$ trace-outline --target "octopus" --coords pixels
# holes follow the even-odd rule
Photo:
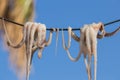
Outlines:
[[[4,20],[2,20],[5,32],[7,38],[7,42],[8,46],[15,48],[20,48],[25,42],[26,46],[26,80],[29,80],[29,76],[31,68],[32,61],[33,55],[36,50],[38,50],[38,57],[41,58],[42,54],[42,52],[44,48],[45,47],[49,45],[50,45],[50,44],[52,40],[52,34],[54,30],[55,29],[50,30],[48,41],[46,41],[46,26],[44,24],[38,23],[29,22],[25,23],[23,30],[23,37],[21,41],[19,41],[21,42],[17,44],[13,44],[10,40],[5,26]]]
[[[110,33],[107,33],[104,29],[104,25],[100,22],[97,24],[95,23],[87,25],[84,25],[84,27],[80,29],[80,32],[81,36],[79,37],[74,33],[70,27],[68,29],[69,38],[68,41],[68,46],[66,47],[64,40],[64,34],[62,33],[63,48],[66,50],[68,56],[71,61],[75,62],[79,60],[82,53],[83,53],[84,57],[84,63],[85,63],[88,76],[88,80],[92,80],[91,71],[91,58],[93,54],[94,58],[94,80],[96,80],[97,68],[97,38],[100,39],[102,39],[104,37],[109,37],[113,35],[119,31],[120,29],[120,27],[118,28],[114,31]],[[80,50],[78,56],[75,58],[72,57],[68,49],[70,48],[71,38],[70,36],[72,36],[72,37],[75,41],[79,42],[80,46]]]

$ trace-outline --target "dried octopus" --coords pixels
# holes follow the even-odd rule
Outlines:
[[[31,65],[34,52],[38,49],[38,51],[39,49],[38,54],[39,59],[42,55],[42,50],[43,50],[45,46],[47,46],[51,43],[52,39],[52,34],[54,29],[50,31],[49,37],[48,41],[44,40],[46,39],[46,26],[44,24],[29,22],[26,23],[23,29],[23,38],[19,44],[16,44],[16,45],[11,42],[8,36],[8,33],[7,33],[5,25],[4,20],[2,20],[3,22],[4,28],[7,38],[8,41],[7,42],[10,47],[17,48],[21,47],[25,42],[26,46],[26,60],[27,58],[26,67],[26,80],[29,80],[29,77]]]
[[[67,48],[64,42],[64,34],[62,33],[63,48],[67,51],[67,54],[70,60],[76,62],[74,61],[78,61],[82,53],[83,53],[84,57],[84,61],[85,63],[88,76],[88,79],[91,80],[92,80],[91,73],[91,67],[90,69],[91,63],[91,58],[93,54],[94,56],[94,80],[96,80],[97,66],[97,38],[100,39],[104,37],[108,37],[113,35],[119,31],[120,29],[120,27],[118,28],[114,31],[110,33],[106,33],[104,29],[104,25],[101,23],[97,23],[99,24],[92,23],[94,24],[86,25],[81,29],[80,30],[81,37],[79,37],[72,31],[70,27],[68,29],[69,38],[68,40],[68,44]],[[72,57],[68,49],[70,48],[71,37],[71,35],[73,39],[80,43],[80,51],[77,57],[75,58]],[[99,30],[101,33],[102,34],[99,34]],[[88,60],[87,58],[88,55]]]

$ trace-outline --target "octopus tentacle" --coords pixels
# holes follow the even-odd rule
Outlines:
[[[71,33],[72,38],[78,42],[80,42],[80,39],[72,30]]]
[[[54,29],[50,31],[48,41],[45,41],[45,46],[51,45],[50,44],[52,40],[52,35],[55,30],[56,29]]]
[[[29,46],[27,46],[28,48],[28,52],[26,56],[27,56],[27,67],[26,65],[27,70],[27,74],[26,77],[27,75],[27,80],[29,80],[29,76],[30,70],[32,60],[32,56],[33,52],[32,54],[32,48],[34,40],[34,36],[37,28],[37,23],[34,23],[32,27],[31,26],[31,30],[29,38],[29,44],[28,42]]]
[[[68,46],[65,45],[64,34],[63,29],[62,32],[62,39],[63,47],[66,51],[67,50],[70,48],[71,42],[71,32],[72,28],[70,27],[68,27],[68,37],[69,35],[68,40]]]
[[[117,29],[112,32],[108,33],[106,32],[104,36],[106,37],[110,37],[114,35],[115,34],[120,31],[120,27],[117,28]],[[100,39],[104,37],[102,35],[98,33],[97,38]]]
[[[6,27],[4,20],[2,20],[3,25],[7,39],[7,43],[9,47],[10,46],[14,48],[18,48],[22,46],[25,41],[26,35],[26,33],[27,23],[24,28],[24,33],[23,34],[24,38],[19,42],[21,43],[16,44],[16,45],[12,43],[8,35]]]
[[[72,30],[70,26],[68,29],[69,38],[68,41],[68,47],[66,47],[64,40],[64,34],[62,29],[62,40],[63,48],[65,49],[70,60],[74,62],[78,61],[82,53],[81,49],[77,57],[75,58],[72,57],[68,49],[70,48],[71,38],[72,35],[70,34],[72,34],[71,31]],[[75,37],[74,35],[73,37]],[[80,38],[79,37],[79,39],[80,39]]]
[[[37,28],[38,34],[37,44],[38,48],[38,58],[40,59],[42,56],[42,52],[45,46],[45,42],[46,34],[46,26],[43,24],[39,24],[39,27]]]
[[[14,48],[19,48],[20,47],[25,43],[27,30],[29,26],[31,26],[30,22],[27,22],[24,27],[23,30],[24,30],[23,33],[23,37],[20,43],[16,45],[14,45],[10,43],[9,42],[9,46],[13,47]]]
[[[56,31],[56,42],[55,53],[57,56],[57,50],[58,44],[59,32],[59,28],[57,28]]]

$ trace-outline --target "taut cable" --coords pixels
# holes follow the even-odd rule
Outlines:
[[[20,26],[24,26],[24,24],[21,24],[19,23],[6,18],[0,17],[0,19],[4,20],[8,22],[11,22],[12,23]],[[120,22],[120,19],[116,20],[103,24],[105,25],[103,26],[107,26],[114,23],[119,22]],[[68,29],[66,28],[62,28],[64,29],[59,28],[59,32],[60,31],[64,30],[62,31],[68,31]],[[73,28],[72,31],[80,30],[80,28]],[[48,28],[45,30],[54,30],[52,28]],[[55,28],[56,30],[58,29],[56,28]]]

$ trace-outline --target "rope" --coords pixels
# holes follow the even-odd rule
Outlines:
[[[24,26],[24,24],[19,23],[6,18],[0,17],[0,19],[4,20],[8,22],[12,22],[11,23],[21,26]],[[119,22],[120,22],[120,19],[116,20],[103,24],[105,25],[103,26],[107,26],[114,23]],[[60,31],[64,30],[62,31],[68,31],[68,29],[66,28],[62,28],[64,29],[59,28],[59,32]],[[72,30],[74,31],[79,30],[81,29],[79,28],[73,28]],[[52,28],[48,28],[45,30],[54,30]],[[56,28],[55,28],[56,30],[58,29]]]

